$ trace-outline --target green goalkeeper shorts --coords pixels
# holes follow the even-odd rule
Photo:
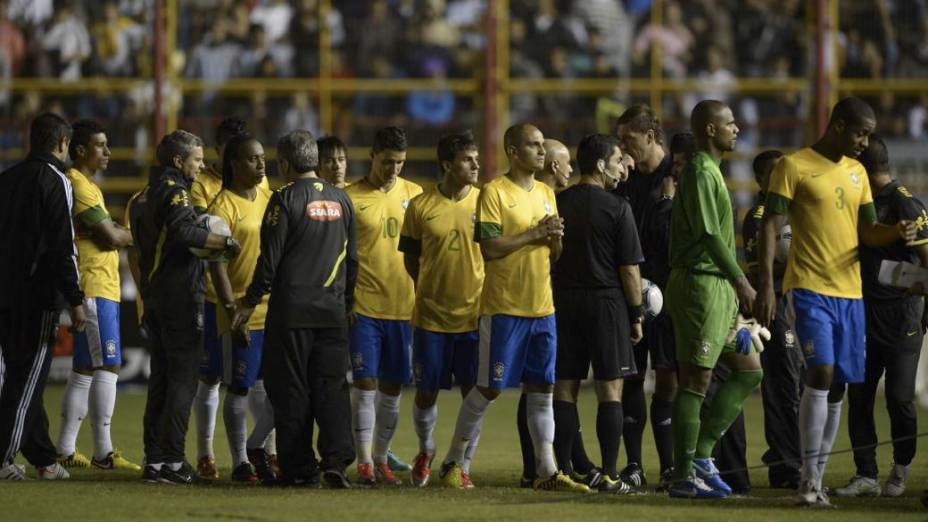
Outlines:
[[[737,298],[733,287],[724,277],[705,274],[694,274],[685,269],[674,268],[671,272],[667,286],[667,295],[665,299],[673,326],[676,343],[676,352],[677,362],[710,369],[714,368],[720,356],[727,351],[734,351],[733,346],[726,347],[726,340],[729,335],[737,313]]]

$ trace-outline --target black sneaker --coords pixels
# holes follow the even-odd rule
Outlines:
[[[279,481],[279,484],[285,487],[305,488],[312,489],[321,489],[322,485],[320,479],[320,475],[317,473],[309,477],[299,477],[288,480],[286,479]]]
[[[253,484],[257,482],[258,478],[252,465],[248,462],[243,462],[234,468],[231,474],[231,481],[238,482],[249,484]]]
[[[184,461],[178,470],[173,470],[166,464],[162,465],[160,472],[160,482],[189,485],[199,483],[199,480],[193,467],[188,462]]]
[[[620,478],[614,480],[604,474],[597,487],[598,491],[602,493],[620,495],[629,495],[635,493],[634,489]]]
[[[161,482],[161,474],[160,470],[151,465],[147,465],[143,467],[142,476],[142,481],[150,483],[157,483]]]
[[[332,489],[350,489],[352,486],[344,471],[336,469],[329,469],[322,472],[322,479],[327,486]]]
[[[657,492],[667,492],[674,481],[673,478],[673,466],[661,472],[660,479],[659,483],[656,489]]]
[[[638,463],[632,462],[625,467],[619,474],[619,477],[622,481],[636,489],[643,489],[647,484],[644,472],[640,465]]]
[[[597,489],[602,482],[604,476],[601,469],[594,466],[588,473],[583,474],[575,472],[571,474],[571,478],[573,481],[587,485],[592,490]]]
[[[264,483],[277,480],[272,469],[269,456],[263,448],[258,448],[256,449],[247,449],[247,456],[249,461],[253,467],[258,480]]]

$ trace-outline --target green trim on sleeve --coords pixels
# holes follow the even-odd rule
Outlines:
[[[89,228],[110,217],[106,210],[102,206],[99,205],[91,207],[77,215],[78,219],[82,227],[89,229]]]
[[[478,241],[500,237],[503,235],[502,225],[497,223],[478,222],[475,226],[474,240]]]
[[[791,203],[791,199],[776,193],[771,192],[766,195],[766,201],[764,207],[766,212],[771,214],[786,215]]]
[[[398,250],[405,253],[413,254],[417,254],[421,253],[421,246],[422,242],[409,236],[401,235],[399,241]]]
[[[869,202],[864,204],[859,207],[859,219],[866,223],[873,223],[877,221],[877,214],[873,202]]]

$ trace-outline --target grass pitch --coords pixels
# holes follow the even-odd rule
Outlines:
[[[711,501],[674,500],[653,493],[630,497],[535,492],[517,488],[521,461],[515,427],[517,391],[507,392],[490,408],[471,474],[478,488],[472,491],[446,490],[436,483],[423,490],[408,488],[341,491],[323,490],[271,489],[230,484],[230,462],[221,415],[217,425],[215,448],[223,479],[214,485],[193,487],[143,484],[136,473],[75,470],[69,482],[0,483],[0,521],[143,520],[275,521],[280,520],[533,520],[679,520],[687,522],[729,520],[840,520],[844,522],[886,520],[926,520],[928,514],[917,498],[928,485],[928,473],[922,456],[915,459],[905,498],[834,499],[837,509],[827,510],[792,507],[788,491],[767,489],[766,470],[752,470],[753,496]],[[113,426],[113,442],[129,460],[142,461],[142,418],[145,400],[144,390],[120,391]],[[460,395],[455,391],[441,393],[436,437],[440,450],[432,469],[435,474],[454,425]],[[765,447],[760,398],[757,394],[746,406],[750,466],[758,464]],[[409,460],[418,450],[411,418],[412,391],[403,396],[401,424],[393,445],[394,452]],[[832,457],[824,483],[832,487],[843,485],[855,470],[850,452]],[[45,393],[53,440],[57,437],[62,386],[49,386]],[[583,426],[595,426],[595,398],[591,390],[582,391],[580,403]],[[648,427],[645,436],[645,464],[649,480],[656,481],[656,456]],[[878,401],[878,423],[881,441],[889,438],[889,424],[881,397]],[[85,420],[77,447],[88,455],[92,449],[89,424]],[[877,449],[881,472],[885,474],[893,458],[889,445]],[[594,429],[584,432],[587,449],[594,461],[599,461]],[[838,451],[849,447],[845,421],[834,447]],[[195,458],[196,447],[192,422],[187,444],[189,459]],[[920,411],[920,432],[928,431],[928,412]],[[625,464],[624,452],[620,457],[620,467]]]

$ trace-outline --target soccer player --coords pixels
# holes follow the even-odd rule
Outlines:
[[[633,105],[618,118],[616,130],[624,152],[634,161],[635,168],[628,175],[627,181],[618,185],[617,192],[630,203],[639,231],[644,260],[640,267],[642,277],[648,279],[666,294],[670,268],[668,249],[670,240],[670,213],[674,192],[673,157],[664,150],[664,134],[660,121],[651,108],[645,105]],[[622,400],[625,419],[623,426],[625,446],[628,463],[620,473],[621,479],[639,489],[647,484],[642,459],[642,440],[648,416],[644,391],[644,379],[649,360],[655,376],[655,387],[650,406],[651,425],[659,460],[661,483],[665,487],[673,464],[673,440],[671,419],[674,399],[677,392],[677,371],[673,333],[669,314],[666,310],[646,323],[643,341],[634,346],[636,366],[639,373],[624,380]]]
[[[570,161],[570,154],[568,149],[562,142],[552,139],[546,139],[544,143],[545,149],[545,164],[543,169],[535,174],[535,179],[547,185],[557,192],[567,188],[573,170]]]
[[[700,498],[727,497],[732,491],[721,478],[711,458],[714,447],[725,431],[741,412],[743,402],[760,382],[763,374],[758,354],[753,352],[749,343],[743,353],[727,341],[740,304],[749,309],[756,295],[736,260],[734,226],[730,197],[719,167],[723,154],[734,150],[739,131],[730,108],[717,100],[704,100],[697,104],[691,114],[691,129],[696,139],[697,150],[684,168],[673,203],[671,219],[670,272],[667,285],[666,300],[674,331],[680,388],[673,406],[674,462],[673,481],[668,490],[671,497]],[[700,410],[711,380],[713,368],[720,359],[732,373],[716,393],[709,410],[701,422]]]
[[[638,266],[643,260],[637,229],[629,203],[612,192],[620,182],[625,168],[618,139],[614,136],[595,134],[584,137],[578,146],[577,157],[581,175],[580,183],[557,194],[557,206],[564,221],[564,246],[562,255],[555,265],[552,275],[558,341],[554,408],[555,428],[554,448],[559,466],[569,474],[575,438],[580,435],[576,403],[580,382],[586,378],[592,365],[595,391],[599,403],[596,426],[602,458],[602,477],[598,484],[588,484],[603,491],[621,494],[631,493],[632,488],[618,478],[616,463],[621,442],[623,416],[621,398],[622,378],[636,374],[632,345],[640,341],[642,336],[641,285]]]
[[[211,278],[220,306],[217,316],[217,331],[223,343],[223,382],[228,386],[222,411],[233,462],[232,480],[245,482],[274,481],[268,456],[263,448],[264,443],[274,426],[273,413],[269,407],[262,408],[260,416],[255,419],[255,429],[248,441],[251,445],[246,444],[246,415],[249,391],[258,380],[264,345],[264,323],[267,307],[266,299],[257,305],[248,322],[241,331],[232,331],[230,325],[236,310],[236,300],[245,294],[259,256],[261,222],[272,193],[260,186],[265,177],[265,157],[262,144],[248,134],[240,134],[229,140],[224,151],[223,188],[210,204],[208,212],[229,224],[232,236],[242,247],[242,252],[232,260],[221,258],[210,263]]]
[[[26,159],[0,174],[0,234],[9,245],[0,250],[0,359],[2,366],[0,389],[0,480],[26,480],[24,468],[13,463],[20,448],[29,461],[37,467],[39,479],[67,479],[70,475],[56,460],[55,448],[48,436],[48,419],[42,401],[46,377],[51,363],[49,342],[55,338],[60,311],[57,304],[61,294],[68,303],[73,332],[78,333],[84,329],[87,320],[83,292],[80,287],[71,217],[72,205],[71,186],[64,172],[72,130],[64,119],[54,113],[42,113],[31,122],[29,136],[29,154]]]
[[[354,380],[351,399],[358,465],[358,483],[367,487],[376,483],[393,485],[401,483],[388,464],[388,449],[398,422],[401,386],[411,381],[411,319],[415,296],[412,278],[396,269],[403,265],[403,253],[398,250],[399,239],[409,202],[423,191],[421,187],[399,176],[405,163],[407,144],[405,131],[396,127],[384,127],[376,133],[371,153],[372,162],[369,175],[346,189],[357,212],[357,234],[359,269],[354,295],[353,323],[350,334],[350,346]]]
[[[856,474],[847,486],[834,490],[838,496],[900,496],[904,493],[911,463],[916,451],[917,421],[914,399],[916,375],[925,326],[928,322],[922,295],[907,295],[905,291],[881,285],[877,280],[882,260],[903,261],[928,266],[928,213],[921,201],[891,175],[887,148],[882,139],[871,134],[868,148],[860,154],[859,159],[867,171],[878,219],[883,223],[892,223],[901,219],[915,222],[917,231],[915,242],[905,243],[901,240],[882,248],[860,247],[861,270],[866,318],[866,360],[864,382],[848,385],[848,425],[852,448],[862,448],[855,451]],[[878,442],[873,413],[878,384],[885,371],[886,406],[889,413],[893,446],[893,464],[882,490],[879,485],[875,446]]]
[[[146,207],[139,224],[131,230],[140,251],[141,289],[146,304],[145,319],[149,335],[151,358],[151,371],[144,421],[145,463],[142,479],[150,482],[192,483],[197,480],[194,469],[185,460],[185,440],[190,410],[196,390],[198,361],[202,345],[204,278],[204,262],[191,253],[190,247],[212,250],[234,258],[241,248],[233,237],[211,233],[196,223],[196,214],[190,201],[189,186],[203,167],[202,140],[189,132],[178,130],[163,137],[156,151],[159,168],[153,169],[149,181]]]
[[[352,288],[357,268],[352,204],[344,192],[317,178],[318,156],[316,141],[309,131],[297,130],[282,137],[277,144],[279,168],[289,183],[274,193],[266,211],[261,229],[260,255],[245,296],[240,300],[232,329],[236,331],[249,325],[265,295],[271,293],[267,312],[265,366],[268,393],[274,409],[280,459],[281,484],[315,486],[319,484],[319,465],[322,469],[322,479],[333,488],[350,488],[344,469],[355,458],[351,442],[350,405],[346,375],[348,368],[348,316],[351,310]],[[320,463],[316,462],[312,446],[314,421],[318,422]]]
[[[318,140],[317,143],[319,154],[319,177],[327,181],[337,188],[344,189],[348,184],[346,179],[347,167],[347,148],[343,142],[336,136],[326,136]]]
[[[878,222],[865,169],[855,158],[865,149],[876,122],[872,108],[864,101],[851,97],[839,101],[834,108],[824,135],[813,145],[783,157],[777,164],[770,179],[759,243],[760,290],[754,314],[762,324],[769,325],[777,313],[773,266],[776,237],[788,215],[793,235],[783,287],[795,318],[796,333],[806,361],[805,388],[800,401],[799,417],[800,443],[803,459],[800,485],[796,499],[802,505],[829,505],[829,500],[822,490],[821,480],[839,423],[842,398],[828,399],[832,383],[859,383],[865,380],[865,318],[858,253],[859,241],[870,247],[888,246],[900,239],[910,241],[916,237],[915,223],[905,220],[887,226]]]
[[[106,169],[110,156],[105,129],[92,120],[79,120],[73,124],[69,151],[73,166],[66,173],[73,189],[74,207],[73,211],[81,286],[84,292],[88,319],[86,330],[74,335],[74,353],[72,370],[65,388],[62,407],[62,418],[57,447],[59,462],[66,467],[94,467],[102,469],[124,469],[139,471],[141,467],[125,459],[113,447],[110,434],[110,426],[115,407],[118,373],[121,367],[119,249],[127,246],[133,240],[129,231],[113,222],[106,208],[102,192],[93,180],[96,173]],[[92,460],[77,451],[76,440],[82,421],[90,410],[94,447]]]
[[[451,444],[439,473],[446,485],[460,488],[463,484],[462,462],[466,449],[479,432],[486,410],[502,389],[524,383],[528,424],[535,452],[538,477],[533,481],[536,489],[590,492],[587,486],[576,483],[566,475],[558,471],[553,452],[554,426],[552,403],[556,342],[554,310],[550,279],[551,260],[560,256],[563,222],[558,216],[554,194],[550,188],[534,179],[534,173],[543,168],[545,156],[543,133],[530,124],[517,124],[504,133],[504,147],[510,163],[510,171],[483,186],[478,201],[474,237],[478,241],[485,264],[485,277],[481,297],[479,326],[480,349],[477,385],[466,396],[459,412]]]
[[[771,329],[771,340],[765,343],[765,349],[761,356],[762,365],[765,371],[761,386],[764,415],[764,429],[768,448],[762,458],[765,463],[775,463],[768,468],[769,485],[774,488],[797,489],[799,485],[801,458],[799,444],[798,411],[802,384],[801,379],[804,363],[793,327],[786,314],[787,302],[782,291],[782,280],[787,264],[774,261],[774,288],[777,300],[777,314]],[[753,160],[754,177],[760,188],[755,205],[747,212],[742,228],[742,237],[751,284],[759,287],[758,236],[765,213],[765,202],[770,176],[777,162],[784,155],[779,150],[770,150],[759,153]]]
[[[473,241],[473,228],[479,192],[475,185],[478,181],[479,167],[477,146],[470,132],[444,136],[438,141],[437,156],[443,177],[436,186],[413,199],[407,209],[399,244],[406,268],[416,287],[416,296],[413,314],[413,374],[417,389],[413,411],[414,424],[419,440],[419,452],[415,458],[411,474],[412,484],[418,487],[425,487],[431,479],[430,465],[436,450],[433,434],[438,412],[436,402],[439,389],[450,389],[453,381],[460,386],[462,397],[466,396],[476,381],[478,340],[477,324],[480,294],[484,276],[484,264],[477,243]],[[469,478],[469,466],[478,443],[479,433],[467,447],[461,462],[464,488],[474,487]]]

